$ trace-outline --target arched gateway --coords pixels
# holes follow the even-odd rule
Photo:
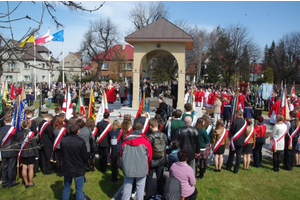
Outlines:
[[[134,46],[133,65],[133,97],[132,108],[138,108],[139,104],[139,89],[140,73],[142,73],[142,77],[146,76],[145,71],[151,59],[156,56],[162,54],[166,54],[166,52],[173,55],[177,61],[178,65],[178,98],[177,106],[183,109],[184,104],[185,70],[186,66],[185,55],[186,49],[193,49],[193,38],[188,34],[164,18],[162,18],[125,37],[125,41],[129,43]]]

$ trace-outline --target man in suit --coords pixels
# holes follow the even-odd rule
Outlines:
[[[109,134],[106,134],[100,142],[99,144],[98,142],[99,150],[99,167],[101,172],[105,172],[107,169],[107,158],[109,154],[110,144],[110,138]],[[110,115],[109,112],[105,112],[103,116],[104,119],[101,121],[97,123],[98,133],[97,131],[96,137],[98,138],[104,131],[109,124]]]
[[[67,137],[63,137],[60,144],[61,146],[61,151],[63,163],[61,172],[64,177],[64,185],[62,195],[62,200],[68,200],[70,195],[72,180],[74,178],[75,185],[76,191],[76,199],[85,199],[83,191],[84,181],[84,177],[87,164],[88,156],[86,145],[84,140],[78,137],[79,131],[79,126],[76,124],[70,124],[69,129],[70,133]]]
[[[40,156],[42,171],[44,175],[48,175],[54,173],[53,169],[52,171],[52,166],[50,160],[52,154],[54,141],[54,136],[51,121],[53,119],[53,115],[51,114],[46,114],[45,116],[44,114],[44,119],[40,122],[39,127],[39,131],[40,147],[41,147],[40,152]]]
[[[234,173],[238,173],[239,169],[240,162],[244,144],[245,134],[247,126],[247,122],[243,119],[243,112],[240,110],[239,110],[235,113],[238,119],[233,120],[230,130],[230,148],[229,157],[228,157],[226,169],[230,171],[233,164],[234,155],[236,154],[236,164],[234,168]]]
[[[175,110],[177,106],[178,87],[177,80],[176,78],[172,78],[171,91],[171,97],[173,101],[173,105],[172,105]]]
[[[158,97],[158,99],[159,107],[155,109],[155,113],[160,115],[164,121],[165,124],[168,119],[167,114],[166,116],[167,112],[167,104],[164,102],[162,97]]]
[[[16,164],[18,151],[3,151],[1,152],[2,158],[2,188],[11,187],[15,186],[19,184],[19,182],[15,182],[16,174]],[[4,123],[6,124],[2,127],[0,129],[1,148],[6,148],[14,144],[16,140],[16,129],[11,126],[12,118],[11,114],[7,114],[4,118]]]

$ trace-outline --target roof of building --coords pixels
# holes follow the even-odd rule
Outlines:
[[[193,38],[187,33],[169,21],[164,18],[161,18],[156,21],[146,26],[141,29],[136,31],[129,35],[125,37],[125,41],[133,45],[134,43],[143,42],[151,42],[155,43],[160,42],[169,42],[186,43],[186,48],[188,49],[192,49],[193,47]]]
[[[21,48],[23,55],[21,58],[23,60],[34,60],[34,44],[32,43],[26,43],[23,48]],[[46,61],[42,56],[40,53],[47,53],[50,51],[44,46],[36,45],[36,60],[41,61]],[[51,62],[59,63],[55,58],[51,56]],[[19,46],[19,44],[16,45]],[[51,51],[50,52],[51,54]]]
[[[133,52],[134,50],[132,46],[127,44],[122,44],[124,45],[116,45],[108,49],[108,53],[105,58],[105,61],[117,60],[118,59],[130,61],[133,61]],[[105,53],[106,52],[103,52],[98,55],[98,59],[102,59]]]
[[[83,69],[84,70],[90,70],[91,68],[90,64],[86,65]]]

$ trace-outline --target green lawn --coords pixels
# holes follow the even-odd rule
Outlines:
[[[209,166],[203,179],[197,181],[198,199],[262,199],[266,200],[279,199],[298,199],[300,195],[299,185],[300,175],[300,168],[294,167],[293,171],[288,171],[280,169],[279,173],[274,172],[271,170],[272,164],[271,158],[263,159],[262,167],[258,168],[250,167],[248,171],[240,170],[238,174],[223,170],[219,173],[213,171],[214,167],[213,166]],[[56,174],[45,176],[40,173],[33,179],[36,185],[32,188],[25,189],[23,184],[12,188],[0,189],[1,199],[11,200],[30,199],[60,199],[63,187],[63,177],[56,176]],[[121,185],[123,179],[120,174],[119,179],[120,180],[117,184],[111,183],[111,172],[109,171],[104,174],[96,170],[97,171],[85,173],[88,181],[84,187],[84,192],[93,199],[107,200],[112,198]],[[73,182],[71,193],[75,194],[75,188]],[[72,194],[70,199],[74,199]]]

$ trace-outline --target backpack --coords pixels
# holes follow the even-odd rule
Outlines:
[[[152,149],[153,147],[153,153],[152,157],[153,159],[157,159],[161,158],[165,156],[165,153],[166,145],[163,139],[163,134],[164,133],[160,132],[160,136],[158,137],[154,135],[156,134],[150,134],[150,138],[152,138],[153,142]]]

